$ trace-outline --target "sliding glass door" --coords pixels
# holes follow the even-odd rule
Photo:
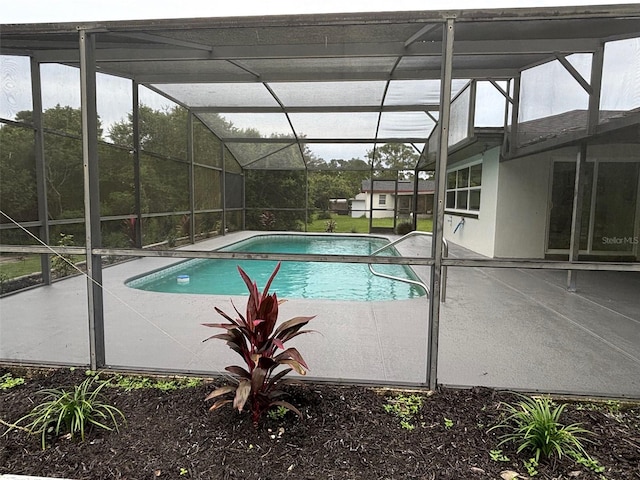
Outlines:
[[[640,166],[639,162],[616,162],[596,161],[585,163],[586,175],[582,208],[580,239],[580,252],[586,254],[612,254],[625,255],[637,252],[639,230],[638,221],[638,189]],[[575,162],[558,161],[554,162],[548,225],[547,253],[568,253],[570,242],[575,176]]]

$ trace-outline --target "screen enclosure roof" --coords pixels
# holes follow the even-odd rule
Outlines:
[[[487,10],[434,11],[126,21],[79,23],[0,25],[0,52],[4,55],[27,55],[39,62],[79,65],[79,31],[87,31],[95,38],[96,71],[131,79],[190,109],[230,147],[242,165],[255,165],[257,159],[242,151],[257,152],[256,148],[241,148],[248,145],[263,144],[264,151],[282,151],[291,145],[290,168],[305,168],[304,145],[313,150],[313,144],[359,144],[368,146],[392,142],[406,143],[422,149],[438,118],[443,60],[443,30],[448,19],[453,19],[453,95],[471,79],[507,80],[518,76],[520,71],[563,54],[594,52],[603,41],[640,36],[640,5],[597,6]],[[240,128],[224,128],[230,124]]]

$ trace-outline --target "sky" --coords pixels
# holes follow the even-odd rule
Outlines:
[[[231,1],[209,0],[66,0],[24,0],[22,1],[4,1],[0,13],[0,23],[25,23],[147,19],[271,15],[319,13],[425,10],[446,10],[459,9],[533,7],[572,5],[631,4],[636,2],[621,0],[616,1],[598,0],[349,0],[236,0]]]

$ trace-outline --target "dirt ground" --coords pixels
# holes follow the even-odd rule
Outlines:
[[[210,383],[170,391],[148,388],[129,391],[110,387],[105,389],[107,399],[125,414],[126,422],[119,431],[91,430],[84,443],[74,439],[57,438],[43,451],[40,446],[40,437],[0,425],[0,472],[81,479],[377,479],[494,479],[525,478],[530,476],[524,464],[531,456],[525,452],[517,453],[515,444],[498,447],[500,431],[487,431],[498,422],[502,413],[501,402],[515,400],[510,393],[481,388],[466,390],[441,389],[430,395],[419,391],[423,403],[417,414],[403,425],[398,417],[384,410],[400,395],[406,397],[416,393],[358,387],[306,384],[288,385],[289,401],[301,409],[303,420],[290,412],[281,418],[265,418],[256,430],[247,413],[239,414],[226,407],[209,413],[205,397],[216,384]],[[587,446],[588,453],[605,469],[598,473],[565,456],[558,460],[539,462],[536,479],[640,479],[640,406],[614,402],[595,404],[585,401],[569,404],[562,423],[578,422],[593,433]],[[24,384],[0,392],[0,420],[11,424],[28,412],[39,398],[36,392],[41,389],[79,384],[85,377],[85,371],[63,369],[53,371],[29,372]],[[10,371],[0,367],[0,376]]]

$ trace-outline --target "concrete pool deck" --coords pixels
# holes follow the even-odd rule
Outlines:
[[[640,274],[629,272],[579,272],[577,293],[565,291],[565,271],[449,267],[446,302],[441,307],[438,371],[438,383],[450,385],[491,387],[640,398]],[[334,381],[399,384],[420,384],[426,380],[428,298],[369,302],[292,299],[281,305],[281,320],[298,315],[317,315],[308,327],[320,333],[305,335],[294,340],[310,367],[309,378]],[[220,341],[201,342],[206,337],[217,332],[199,325],[221,319],[213,309],[215,305],[230,313],[234,311],[228,296],[167,294],[134,290],[123,285],[128,278],[175,263],[178,259],[146,257],[104,269],[106,358],[108,366],[132,369],[215,373],[242,360]],[[0,299],[0,360],[85,365],[89,359],[85,277],[74,277]],[[249,237],[257,232],[238,232],[185,247],[189,249],[208,250]],[[401,247],[402,253],[413,256],[428,255],[430,240],[418,236]],[[470,252],[451,244],[450,256],[470,256]],[[232,297],[239,310],[244,310],[246,297]],[[428,267],[415,269],[426,278]]]

